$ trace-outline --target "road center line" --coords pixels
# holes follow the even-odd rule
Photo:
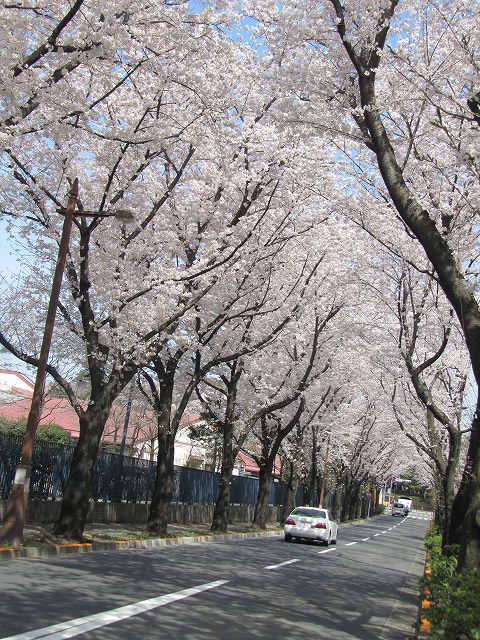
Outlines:
[[[51,640],[63,640],[128,618],[174,602],[226,584],[229,580],[220,580],[205,584],[128,605],[98,614],[75,619],[39,629],[1,639],[0,640],[34,640],[38,638],[47,638]]]
[[[276,565],[272,565],[264,567],[264,569],[271,570],[269,569],[274,569],[285,566],[290,564],[295,563],[300,561],[300,559],[291,559],[293,560],[286,561],[282,563]]]
[[[374,537],[380,536],[382,534],[378,533],[373,535],[375,536]]]
[[[362,539],[362,541],[366,541],[370,540],[370,537],[369,537]]]
[[[345,543],[344,547],[345,546],[351,546],[357,544],[356,540],[355,542]]]
[[[330,549],[326,549],[318,552],[319,554],[323,554],[335,551],[337,549],[333,548],[328,548]]]

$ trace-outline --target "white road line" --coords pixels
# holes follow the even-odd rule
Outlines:
[[[357,544],[357,542],[351,542],[349,543],[345,543],[344,547],[345,546],[351,546]]]
[[[206,584],[135,603],[94,615],[83,617],[24,633],[0,639],[1,640],[34,640],[38,638],[48,638],[48,640],[63,640],[128,618],[174,602],[226,584],[229,580],[220,580]]]
[[[317,553],[322,554],[323,554],[335,551],[337,549],[333,548],[328,548],[330,549],[328,549],[323,550]]]
[[[382,534],[386,534],[387,532],[387,530],[381,532]]]
[[[373,535],[375,536],[374,537],[380,536],[382,534],[378,533]]]
[[[366,541],[370,540],[370,537],[369,537],[362,539],[362,541]]]
[[[285,566],[290,564],[295,563],[300,561],[300,559],[291,559],[293,560],[286,561],[282,563],[276,565],[272,565],[264,567],[264,569],[270,570]]]

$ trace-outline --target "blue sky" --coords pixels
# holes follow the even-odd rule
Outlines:
[[[6,229],[6,222],[0,219],[0,272],[2,281],[4,277],[8,282],[12,276],[20,271],[21,265],[12,254],[11,246]],[[9,354],[0,347],[0,368],[10,369],[18,371],[31,380],[34,380],[35,375],[31,368]],[[0,294],[4,285],[0,281]]]
[[[0,272],[3,277],[9,278],[9,272],[18,273],[20,266],[14,255],[10,255],[12,251],[10,242],[6,230],[6,222],[0,219]]]

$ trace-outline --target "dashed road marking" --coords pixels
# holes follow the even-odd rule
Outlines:
[[[272,565],[264,567],[265,569],[269,570],[279,568],[290,564],[295,563],[300,561],[300,559],[291,559],[293,560],[286,561],[282,563],[276,565]]]

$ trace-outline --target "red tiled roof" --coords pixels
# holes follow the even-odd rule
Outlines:
[[[259,473],[259,468],[257,464],[253,458],[244,452],[240,452],[236,458],[240,461],[245,472],[250,473]],[[275,461],[274,468],[272,474],[275,478],[276,477],[280,476],[281,464],[280,456],[277,455]]]
[[[67,400],[63,399],[46,397],[44,404],[43,409],[39,423],[40,425],[57,424],[70,433],[72,437],[78,439],[79,435],[79,421],[76,414]],[[28,417],[31,405],[31,398],[22,398],[16,401],[3,404],[0,404],[0,415],[11,420],[15,420]]]
[[[205,419],[198,413],[184,413],[180,421],[179,428],[181,429],[195,424],[201,422],[205,422]]]

